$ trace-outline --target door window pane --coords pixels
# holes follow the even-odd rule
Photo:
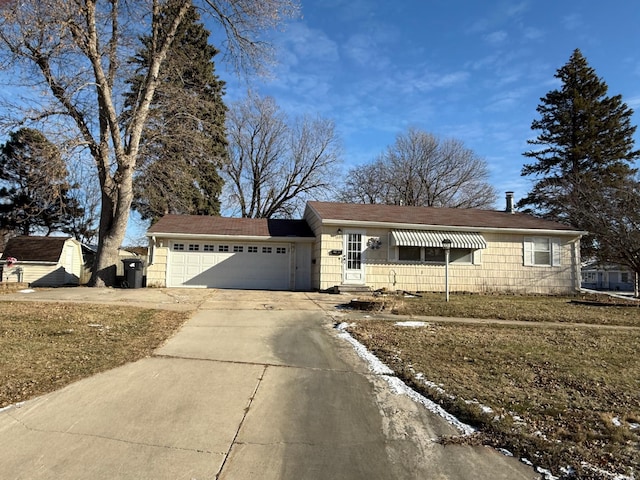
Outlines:
[[[359,270],[361,267],[361,248],[362,234],[349,234],[347,240],[347,269]]]

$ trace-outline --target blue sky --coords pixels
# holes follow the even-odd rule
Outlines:
[[[273,34],[277,62],[268,78],[252,78],[249,86],[262,95],[271,95],[283,110],[292,115],[317,114],[334,120],[342,140],[345,171],[373,159],[395,141],[395,136],[413,126],[440,136],[457,138],[487,161],[491,174],[490,181],[499,192],[496,208],[504,208],[503,191],[513,190],[518,200],[530,189],[530,180],[520,176],[528,140],[537,134],[529,129],[541,97],[560,84],[553,75],[569,58],[575,48],[579,48],[600,77],[609,85],[609,95],[621,94],[625,103],[637,111],[640,107],[640,2],[619,0],[506,1],[498,0],[302,0],[302,16]],[[247,82],[225,72],[225,64],[217,64],[218,73],[227,83],[226,102],[238,100],[246,94]],[[635,113],[633,123],[640,124],[640,114]]]

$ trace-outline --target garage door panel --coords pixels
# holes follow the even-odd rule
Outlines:
[[[272,253],[262,253],[263,244],[258,247],[258,252],[250,252],[247,245],[243,245],[240,252],[213,252],[209,251],[177,252],[171,252],[168,271],[168,286],[257,289],[288,290],[290,286],[290,261],[288,245],[278,244],[269,244],[264,246],[270,247]],[[284,249],[285,253],[276,253],[277,248]]]

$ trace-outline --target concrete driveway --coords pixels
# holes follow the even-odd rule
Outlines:
[[[337,337],[332,327],[339,297],[317,293],[159,290],[118,291],[129,296],[125,299],[108,297],[115,302],[148,303],[171,301],[166,306],[195,310],[191,320],[151,357],[81,381],[53,393],[0,412],[0,471],[3,479],[347,479],[539,479],[529,467],[485,447],[443,446],[434,441],[438,436],[459,434],[453,427],[407,397],[393,394],[384,378],[373,374],[348,343]],[[75,295],[106,296],[110,293],[71,289]],[[100,301],[96,298],[65,299],[69,301]],[[47,292],[35,292],[29,299],[36,300]]]

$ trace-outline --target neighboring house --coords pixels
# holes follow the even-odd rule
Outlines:
[[[83,265],[81,243],[74,239],[65,237],[53,237],[19,236],[9,240],[0,259],[2,266],[2,282],[23,282],[33,286],[48,286],[77,285],[81,276]],[[7,259],[16,259],[15,263],[8,262]]]
[[[623,291],[634,292],[634,282],[635,276],[633,271],[626,266],[609,264],[605,265],[595,262],[582,266],[582,287],[587,289],[600,290]]]
[[[443,291],[445,287],[445,256],[441,240],[451,240],[449,275],[451,292],[511,292],[553,294],[575,293],[580,287],[580,238],[585,233],[565,225],[510,211],[415,207],[319,202],[308,202],[303,220],[234,219],[230,218],[167,215],[149,229],[150,251],[147,285],[269,289],[280,290],[326,290],[338,287],[416,291]],[[514,204],[510,196],[508,206]]]

